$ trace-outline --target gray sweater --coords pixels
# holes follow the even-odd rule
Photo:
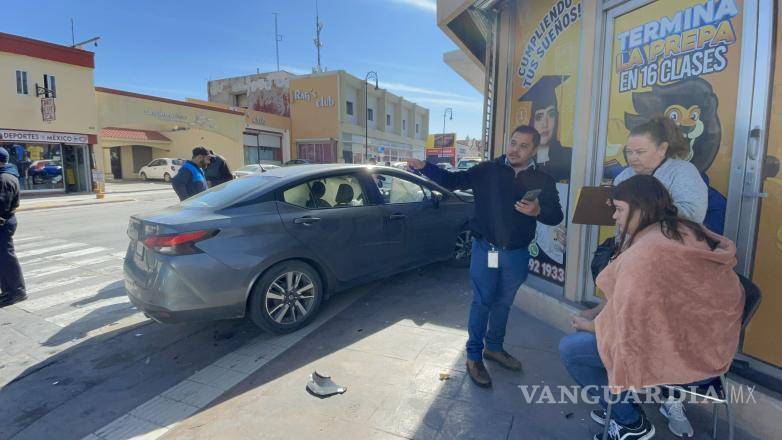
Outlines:
[[[694,165],[687,161],[678,159],[667,159],[653,174],[669,191],[681,217],[700,223],[704,221],[707,212],[708,188]],[[628,167],[613,180],[615,186],[636,174],[632,167]]]

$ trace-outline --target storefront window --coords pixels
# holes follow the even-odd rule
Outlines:
[[[334,144],[330,142],[326,143],[298,143],[298,159],[306,160],[311,163],[336,163],[336,153]]]
[[[282,142],[282,138],[279,134],[275,134],[263,132],[246,132],[244,135],[244,164],[251,164],[275,162],[281,163],[282,159],[282,151],[281,146]]]
[[[10,152],[10,163],[17,167],[20,177],[20,189],[24,191],[45,190],[64,190],[62,152],[61,144],[5,144],[2,146]]]

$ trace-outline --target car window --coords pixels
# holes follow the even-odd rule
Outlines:
[[[176,166],[182,166],[184,163],[184,161],[179,159],[174,159],[173,161],[172,159],[172,164]]]
[[[148,166],[161,166],[165,165],[165,161],[160,159],[156,160],[155,160]]]
[[[320,209],[363,206],[366,199],[359,179],[354,176],[336,176],[327,178],[315,179],[283,191],[283,200],[287,203],[297,206],[310,209]]]
[[[417,183],[399,177],[383,174],[373,174],[372,176],[379,189],[385,204],[415,203],[424,201],[431,197],[431,191]]]
[[[253,175],[245,178],[233,180],[222,185],[218,185],[181,202],[182,206],[190,208],[212,208],[219,209],[227,207],[243,199],[248,195],[258,193],[258,190],[280,180],[279,178],[269,176]]]

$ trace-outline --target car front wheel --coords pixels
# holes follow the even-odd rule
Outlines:
[[[318,312],[323,298],[323,284],[317,271],[307,264],[299,261],[290,261],[277,264],[268,270],[255,285],[249,301],[249,315],[254,324],[269,332],[280,334],[292,332],[307,325]]]
[[[469,227],[465,226],[459,233],[456,238],[452,260],[452,264],[456,267],[466,267],[470,266],[472,246],[472,235]]]

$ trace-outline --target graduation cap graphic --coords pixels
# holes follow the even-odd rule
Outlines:
[[[557,107],[557,102],[555,89],[570,77],[566,75],[543,75],[518,101],[528,101],[532,103],[532,114],[541,109],[553,106]]]

